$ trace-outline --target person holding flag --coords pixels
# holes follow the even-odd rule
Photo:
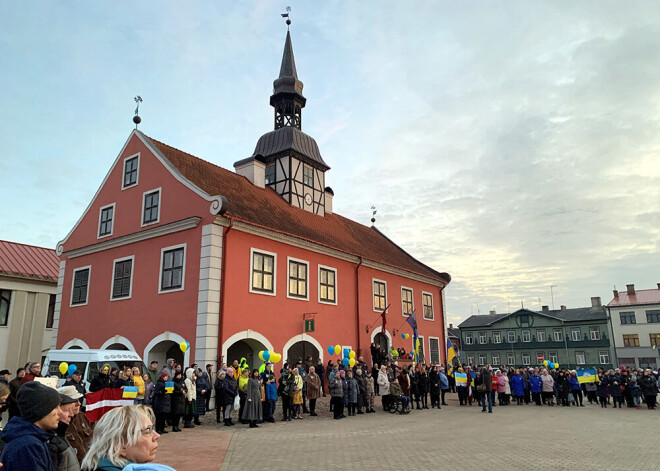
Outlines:
[[[447,339],[447,373],[448,375],[452,375],[453,371],[453,362],[457,357],[455,350],[453,346],[453,345],[449,339]]]

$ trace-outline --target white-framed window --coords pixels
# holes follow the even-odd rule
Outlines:
[[[422,336],[418,336],[419,342],[419,347],[418,352],[419,362],[420,364],[424,364],[426,363],[425,358],[425,350],[424,337]]]
[[[330,304],[337,305],[337,269],[325,266],[319,265],[319,303]]]
[[[571,328],[571,333],[572,341],[581,341],[581,330],[578,326],[577,328]]]
[[[314,172],[313,168],[307,165],[303,165],[303,182],[305,186],[308,186],[313,188],[314,184],[313,180],[314,180],[313,176]]]
[[[473,337],[472,333],[469,332],[465,334],[465,344],[468,345],[472,345],[473,343]]]
[[[162,188],[156,188],[158,189],[149,190],[143,193],[142,208],[142,226],[145,226],[158,223],[160,221],[161,197]]]
[[[429,351],[431,364],[435,363],[436,364],[440,364],[440,345],[439,338],[429,337]]]
[[[99,213],[99,221],[97,239],[108,237],[113,235],[113,224],[115,212],[115,203],[114,203],[101,207]]]
[[[414,308],[413,301],[413,292],[412,288],[404,287],[402,285],[401,289],[402,311],[402,315],[406,317],[410,316],[412,313]]]
[[[515,355],[512,353],[507,353],[507,365],[509,366],[513,366],[515,363]]]
[[[277,254],[258,249],[251,248],[250,253],[250,271],[249,292],[274,296],[276,295],[276,276]]]
[[[468,354],[467,357],[467,361],[468,365],[473,365],[474,363],[474,358],[475,358],[473,354]]]
[[[373,295],[373,310],[378,312],[382,312],[387,306],[387,285],[386,281],[376,279],[372,279]]]
[[[549,352],[548,355],[548,361],[553,363],[557,363],[558,362],[557,358],[558,360],[557,352]]]
[[[486,332],[479,332],[479,344],[486,344],[487,338]]]
[[[287,297],[296,299],[307,300],[309,299],[308,293],[309,267],[309,262],[289,257],[287,257],[288,269],[288,284]]]
[[[528,330],[523,330],[522,333],[522,341],[525,342],[531,342],[531,332]]]
[[[159,277],[159,286],[158,293],[166,293],[180,291],[184,290],[185,286],[185,271],[186,249],[187,243],[177,245],[164,248],[161,249],[161,259]]]
[[[497,344],[502,343],[501,332],[499,331],[495,331],[492,333],[493,343]]]
[[[113,260],[113,271],[110,301],[125,299],[130,299],[132,295],[132,283],[133,275],[134,255]]]
[[[0,326],[4,327],[8,326],[9,316],[12,299],[12,290],[0,290]],[[47,326],[48,329],[48,323]]]
[[[432,293],[422,292],[423,310],[423,315],[424,319],[430,320],[434,320],[433,303],[433,297]]]
[[[546,340],[546,332],[543,330],[537,330],[536,333],[536,338],[538,342],[545,342]]]
[[[516,340],[515,331],[507,331],[507,339],[508,343],[515,343]]]
[[[542,364],[545,357],[544,353],[542,352],[536,352],[537,362],[540,364]],[[539,356],[542,358],[540,361],[538,360]]]
[[[599,358],[600,364],[608,364],[610,363],[609,356],[609,352],[605,351],[599,351]]]
[[[70,307],[87,305],[88,301],[90,280],[91,278],[91,265],[73,269]]]
[[[123,162],[122,190],[130,188],[137,185],[139,178],[139,163],[140,153],[133,155],[125,158]]]
[[[265,185],[270,185],[274,183],[275,183],[276,173],[276,165],[275,163],[271,163],[266,166],[265,171]]]
[[[576,360],[576,364],[578,365],[582,365],[586,364],[585,352],[583,351],[577,351],[575,352]]]
[[[590,339],[593,340],[600,340],[600,330],[598,326],[592,326],[588,329],[590,329]]]
[[[500,364],[500,358],[499,354],[493,354],[492,357],[492,365],[495,366]]]
[[[529,366],[531,363],[531,358],[529,353],[522,353],[522,365],[525,366]]]
[[[485,354],[479,354],[479,365],[484,366],[486,363],[487,358]]]
[[[563,330],[561,329],[554,329],[553,334],[553,338],[555,342],[559,342],[563,341]]]

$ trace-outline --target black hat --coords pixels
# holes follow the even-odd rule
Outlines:
[[[73,375],[82,375],[81,371],[79,370],[75,370],[73,373]]]
[[[7,369],[2,369],[4,370],[0,370],[0,376],[6,375],[10,375],[11,374],[9,370]]]
[[[38,421],[46,416],[61,403],[62,399],[59,393],[53,388],[44,385],[35,381],[31,381],[22,385],[19,390],[17,397],[19,409],[23,418],[32,423]]]

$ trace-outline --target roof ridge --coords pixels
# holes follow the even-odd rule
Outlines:
[[[199,157],[182,150],[178,148],[163,142],[150,136],[146,134],[142,133],[147,138],[162,145],[170,148],[174,150],[182,153],[197,160],[213,165],[231,174],[235,173],[215,163],[205,159]]]
[[[7,240],[4,240],[0,239],[0,243],[5,243],[15,245],[20,245],[26,247],[31,247],[33,248],[55,252],[55,249],[53,249],[46,247],[23,243],[19,242],[15,242]]]

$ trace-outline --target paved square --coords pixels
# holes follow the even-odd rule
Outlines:
[[[257,469],[284,470],[312,468],[318,470],[349,468],[361,471],[444,469],[481,470],[485,469],[534,470],[612,470],[625,469],[660,470],[659,436],[660,412],[643,409],[605,409],[587,404],[584,408],[517,406],[495,407],[493,414],[483,413],[478,405],[460,407],[450,394],[447,408],[413,411],[408,415],[383,413],[378,406],[376,414],[367,414],[336,421],[329,417],[326,402],[318,404],[323,416],[272,424],[263,424],[256,430],[240,424],[230,429],[215,425],[214,413],[206,415],[203,427],[163,436],[157,458],[158,462],[175,466],[178,471],[232,470]],[[187,463],[180,461],[183,456],[192,457]],[[282,418],[278,403],[276,418]],[[176,464],[167,457],[177,457]]]

